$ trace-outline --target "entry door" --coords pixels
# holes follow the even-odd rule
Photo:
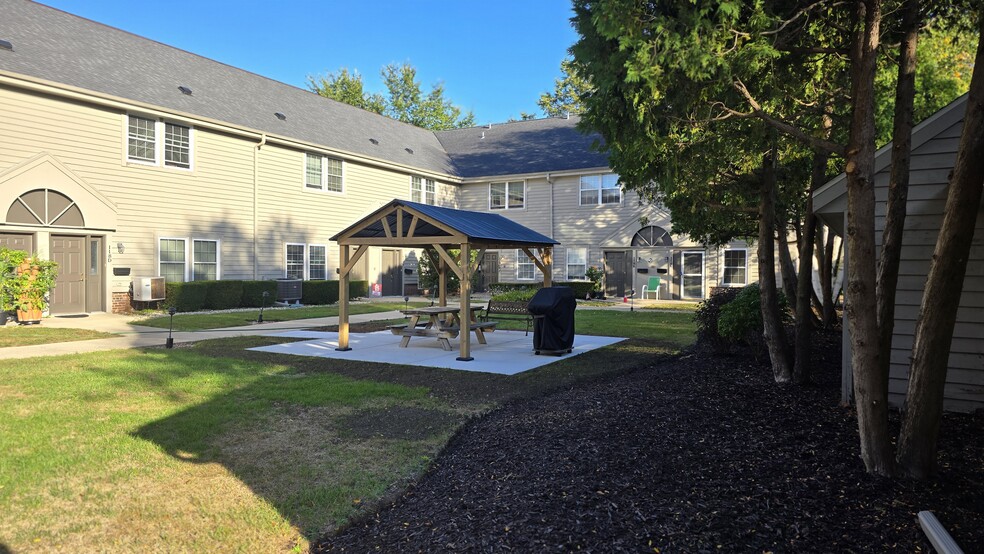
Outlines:
[[[103,271],[104,264],[103,259],[103,241],[102,237],[88,237],[88,247],[86,263],[86,292],[85,296],[86,312],[103,311],[103,286],[104,282]]]
[[[382,296],[397,296],[403,294],[402,269],[402,258],[400,250],[382,250]]]
[[[50,312],[54,314],[63,314],[82,313],[86,311],[85,294],[85,277],[86,267],[85,260],[86,236],[67,236],[51,235],[51,259],[58,264],[57,270],[56,285],[51,293]]]
[[[33,235],[29,234],[0,233],[0,246],[4,246],[12,250],[18,250],[26,252],[30,254],[33,253]]]
[[[631,269],[630,264],[632,257],[623,251],[606,251],[604,254],[605,266],[605,295],[619,297],[627,295],[631,291],[631,286],[629,281]]]
[[[682,264],[682,297],[686,299],[700,299],[704,297],[704,252],[684,252]]]
[[[496,252],[486,252],[480,265],[481,271],[477,292],[487,292],[490,285],[498,281],[499,273],[499,254]],[[517,254],[521,256],[526,254]]]

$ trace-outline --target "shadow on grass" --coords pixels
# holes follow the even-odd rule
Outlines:
[[[470,417],[508,401],[540,395],[552,390],[651,366],[678,349],[677,344],[639,338],[557,362],[516,376],[456,371],[446,369],[291,356],[245,350],[285,341],[273,338],[241,337],[203,341],[192,348],[148,354],[174,357],[166,375],[146,375],[149,384],[177,402],[189,402],[188,379],[201,378],[201,359],[212,361],[204,388],[214,391],[206,400],[139,428],[135,435],[155,443],[173,457],[196,464],[220,463],[310,539],[345,522],[367,506],[371,508],[389,494],[399,493],[407,483],[421,473],[458,427]]]

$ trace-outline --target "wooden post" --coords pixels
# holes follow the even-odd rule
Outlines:
[[[348,351],[352,349],[349,346],[349,308],[348,304],[349,288],[349,276],[350,272],[347,268],[349,262],[350,252],[350,247],[347,245],[340,245],[340,266],[341,268],[339,276],[339,344],[336,351]]]
[[[447,267],[443,258],[439,256],[438,261],[439,289],[439,306],[443,307],[447,306]]]
[[[544,276],[544,286],[548,287],[552,286],[552,251],[553,251],[552,247],[544,247],[541,255],[544,268],[543,272]]]
[[[471,285],[470,280],[471,274],[470,251],[470,247],[469,243],[462,243],[461,246],[459,259],[460,277],[460,309],[459,318],[460,322],[459,341],[459,357],[455,358],[459,361],[471,361],[474,359],[470,355],[470,328],[471,320],[470,301]]]

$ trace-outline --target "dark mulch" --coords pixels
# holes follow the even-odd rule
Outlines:
[[[966,552],[984,552],[984,417],[946,416],[940,445],[941,477],[927,483],[869,478],[860,462],[856,420],[850,410],[838,406],[838,344],[829,336],[818,352],[819,385],[805,388],[777,387],[766,365],[743,358],[693,354],[649,369],[506,406],[467,425],[455,436],[424,477],[395,503],[314,544],[312,551],[390,552],[435,551],[645,551],[914,552],[931,550],[915,520],[918,510],[933,510]]]

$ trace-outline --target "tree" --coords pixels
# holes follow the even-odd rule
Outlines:
[[[545,92],[541,95],[537,103],[541,110],[549,117],[562,117],[570,113],[581,113],[583,106],[583,98],[591,91],[591,86],[588,80],[578,73],[572,59],[568,58],[561,62],[562,77],[555,80],[555,88],[553,93]]]
[[[379,94],[369,93],[364,90],[363,77],[356,71],[351,72],[346,68],[342,68],[336,73],[329,73],[323,76],[309,76],[308,81],[310,90],[322,96],[376,113],[382,114],[386,107],[386,100]]]
[[[362,76],[356,71],[349,72],[345,67],[334,73],[329,73],[325,76],[308,78],[310,90],[322,96],[390,117],[425,129],[440,130],[472,126],[476,120],[471,112],[465,113],[444,96],[443,83],[435,84],[429,93],[424,94],[416,77],[416,69],[407,62],[400,65],[389,64],[380,71],[388,92],[386,96],[365,91]]]
[[[984,185],[984,71],[980,70],[984,60],[984,44],[979,43],[959,148],[949,187],[942,225],[934,252],[917,322],[907,394],[907,403],[899,443],[899,462],[905,472],[914,477],[925,478],[934,471],[947,365],[955,321]],[[984,17],[980,17],[980,34],[984,36]]]
[[[408,63],[399,65],[391,64],[383,68],[382,75],[388,91],[387,106],[383,113],[390,117],[420,127],[433,130],[441,130],[474,126],[474,115],[470,112],[462,114],[462,110],[445,98],[443,84],[439,83],[435,84],[429,93],[424,95],[421,90],[420,84],[416,77],[416,69]]]

